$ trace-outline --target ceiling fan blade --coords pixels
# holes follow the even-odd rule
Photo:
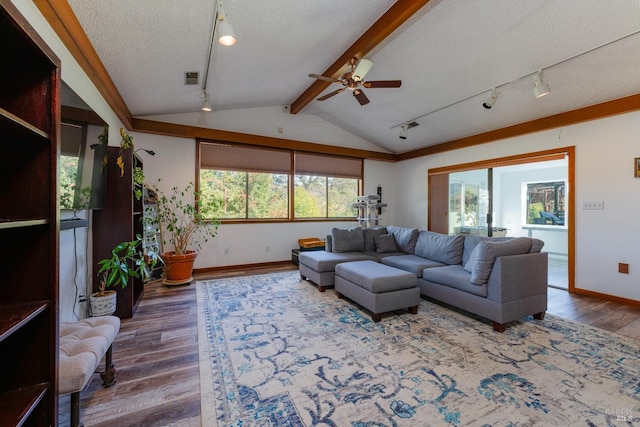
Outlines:
[[[401,80],[381,80],[377,81],[370,81],[363,83],[363,86],[367,88],[397,88],[401,86]]]
[[[316,99],[319,101],[323,101],[331,97],[344,91],[345,89],[346,88],[341,88],[337,90],[336,90],[325,95]]]
[[[369,103],[370,101],[367,97],[362,90],[357,89],[353,91],[353,96],[357,99],[360,104],[361,105],[365,105]]]
[[[341,80],[333,78],[320,75],[316,74],[310,74],[307,76],[320,80],[327,81],[337,83],[341,83]]]

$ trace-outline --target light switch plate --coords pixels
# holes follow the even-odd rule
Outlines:
[[[604,201],[585,201],[587,202],[583,202],[582,207],[583,210],[604,210]]]

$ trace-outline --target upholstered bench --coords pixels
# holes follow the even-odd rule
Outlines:
[[[58,394],[71,394],[71,427],[76,427],[80,425],[80,401],[79,394],[89,382],[103,357],[105,357],[105,371],[100,374],[104,387],[109,387],[115,383],[115,369],[112,362],[112,343],[120,328],[120,319],[114,315],[89,318],[74,322],[61,322],[59,329],[59,345]]]
[[[374,322],[380,322],[381,314],[401,309],[407,309],[412,314],[416,314],[420,301],[420,291],[417,285],[417,279],[414,274],[392,267],[372,261],[358,261],[339,264],[335,266],[335,290],[339,298],[346,297],[370,311]]]

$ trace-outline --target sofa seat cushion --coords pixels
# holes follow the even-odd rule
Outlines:
[[[416,276],[411,273],[371,261],[362,261],[358,262],[353,262],[336,265],[336,275],[373,293],[380,293],[391,292],[403,289],[413,288],[417,286],[417,281]]]
[[[377,260],[377,258],[360,252],[344,252],[340,253],[321,251],[311,251],[307,252],[299,252],[299,263],[303,264],[312,269],[318,272],[325,272],[334,271],[336,266],[340,263],[365,260]]]
[[[470,282],[471,275],[469,272],[465,271],[462,265],[452,265],[444,267],[425,269],[422,274],[422,278],[427,281],[457,289],[465,292],[483,297],[487,297],[487,284],[479,285],[481,286],[475,285]]]
[[[412,273],[417,277],[422,277],[422,273],[424,269],[436,267],[442,267],[446,265],[442,263],[421,257],[416,255],[402,254],[403,255],[388,256],[380,259],[381,263]]]
[[[451,265],[460,264],[462,259],[465,237],[464,235],[450,235],[432,232],[433,231],[420,231],[418,235],[415,250],[415,255],[445,264]]]

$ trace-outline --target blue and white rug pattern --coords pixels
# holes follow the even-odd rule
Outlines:
[[[369,314],[354,304],[337,298],[332,290],[322,293],[295,272],[271,274],[197,282],[199,338],[203,426],[349,426],[353,427],[458,425],[463,426],[571,426],[640,425],[640,345],[637,341],[549,315],[542,322],[531,319],[511,323],[504,334],[496,333],[489,324],[423,300],[416,316],[403,311],[383,316],[381,323],[372,322]]]

